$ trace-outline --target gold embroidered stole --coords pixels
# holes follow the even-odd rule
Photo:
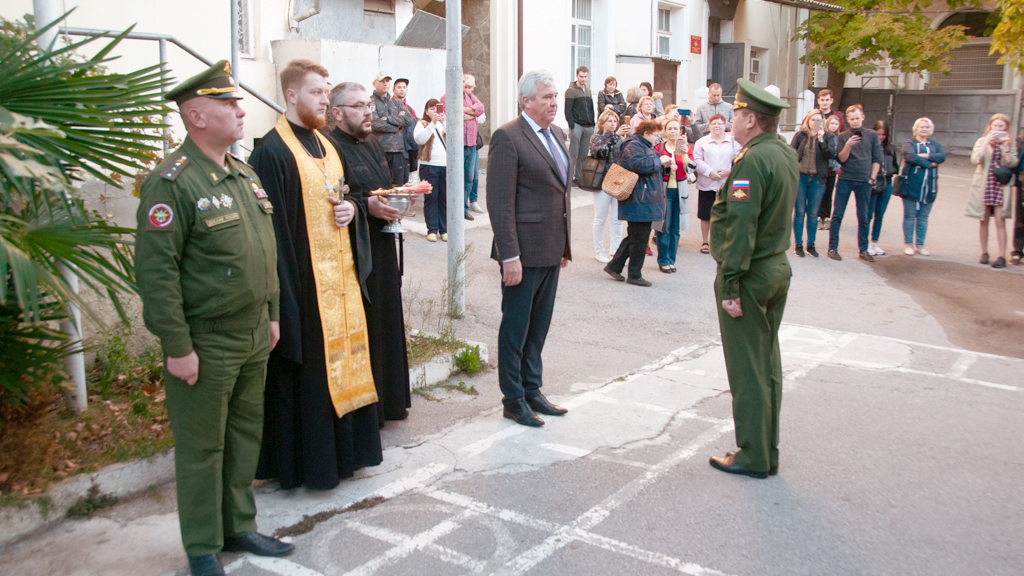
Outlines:
[[[333,206],[328,200],[327,185],[337,185],[343,170],[340,158],[332,144],[317,132],[313,131],[326,153],[323,167],[307,153],[295,136],[286,118],[282,115],[275,127],[296,161],[300,176],[313,273],[317,291],[317,300],[323,332],[327,377],[331,399],[338,417],[378,401],[369,358],[367,324],[348,229],[335,226]]]

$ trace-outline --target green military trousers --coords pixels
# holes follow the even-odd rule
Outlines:
[[[168,413],[175,441],[175,465],[178,513],[184,549],[190,557],[221,551],[225,535],[245,535],[256,531],[256,510],[252,485],[257,465],[263,429],[264,391],[269,350],[269,328],[265,313],[263,321],[256,328],[239,330],[217,330],[192,333],[193,347],[199,358],[199,378],[193,387],[164,371]]]
[[[721,268],[716,279],[715,292],[723,347],[731,393],[733,398],[733,412],[737,445],[740,450],[736,457],[737,462],[755,471],[768,471],[769,467],[778,464],[779,420],[782,395],[782,369],[778,335],[787,298],[792,272],[785,253],[751,261],[749,271],[740,281],[741,318],[732,318],[721,306]]]

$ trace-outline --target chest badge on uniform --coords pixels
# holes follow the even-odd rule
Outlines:
[[[147,222],[149,230],[169,230],[173,229],[174,215],[173,202],[152,202],[147,213]]]
[[[749,191],[750,185],[749,180],[735,180],[732,184],[730,195],[731,199],[737,201],[749,201],[750,196]]]
[[[226,208],[231,208],[233,203],[233,199],[229,196],[223,193],[220,198],[221,204]]]
[[[254,194],[257,199],[267,199],[268,196],[264,189],[257,187],[255,182],[250,181]]]
[[[203,211],[209,210],[211,203],[210,199],[203,197],[205,198],[200,198],[197,202],[197,206],[198,210]]]
[[[214,197],[211,197],[212,205],[213,203],[214,207],[218,209],[221,208],[221,201],[216,196],[212,196]]]

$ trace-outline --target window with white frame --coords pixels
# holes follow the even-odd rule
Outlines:
[[[244,57],[251,58],[255,57],[254,43],[253,22],[255,13],[253,5],[253,0],[232,0],[237,3],[238,13],[238,20],[236,28],[236,39],[239,55]]]
[[[571,36],[571,61],[573,73],[581,66],[591,67],[593,39],[593,23],[592,8],[593,0],[573,0],[572,5]]]
[[[658,21],[657,54],[663,56],[669,56],[671,53],[671,10],[666,8],[658,8]]]

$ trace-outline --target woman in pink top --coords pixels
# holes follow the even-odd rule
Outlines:
[[[700,251],[705,254],[709,253],[709,238],[711,209],[718,191],[730,173],[733,159],[742,147],[732,137],[725,132],[726,121],[723,115],[715,114],[709,118],[710,133],[696,141],[694,146],[693,159],[697,166],[698,209],[697,214],[701,226],[702,244]]]
[[[631,127],[635,130],[639,123],[645,120],[651,120],[655,119],[655,101],[649,96],[643,96],[640,100],[637,107],[637,113],[631,118],[630,123]]]

